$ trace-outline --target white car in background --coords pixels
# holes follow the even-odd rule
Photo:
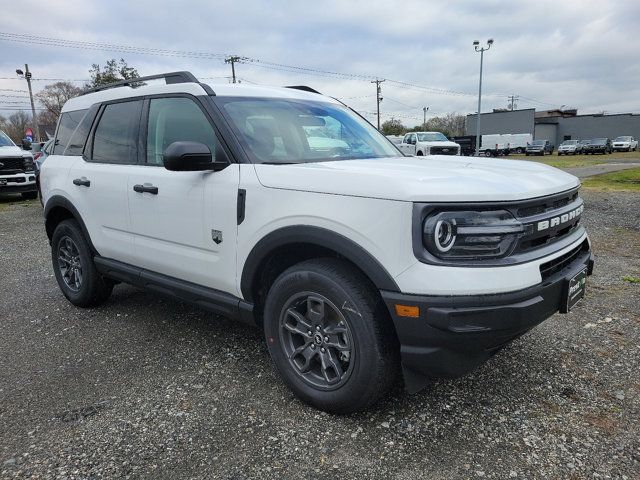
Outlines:
[[[638,146],[638,141],[631,136],[620,136],[614,139],[612,143],[612,147],[614,151],[628,151],[637,150]]]
[[[436,155],[459,155],[461,149],[459,144],[451,141],[443,134],[439,132],[412,132],[406,134],[402,142],[397,147],[406,155],[413,156]]]
[[[0,131],[0,193],[20,193],[23,199],[33,199],[37,198],[38,192],[36,186],[33,155],[17,146],[3,131]]]

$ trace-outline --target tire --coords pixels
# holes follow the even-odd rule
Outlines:
[[[516,151],[516,153],[521,155],[522,154],[524,153],[524,149],[522,148],[517,148]]]
[[[91,307],[100,305],[108,299],[114,286],[114,282],[101,276],[96,269],[90,247],[77,221],[70,219],[59,223],[53,232],[51,245],[52,263],[57,282],[62,292],[71,303],[79,307]],[[74,267],[76,270],[77,274],[73,272]]]
[[[416,156],[424,156],[423,152],[422,151],[418,151],[416,154]]]
[[[38,192],[36,191],[34,192],[25,192],[21,193],[21,198],[27,200],[32,200],[37,198],[38,196]]]
[[[393,385],[398,377],[399,367],[399,348],[392,322],[383,302],[367,278],[356,268],[338,259],[324,258],[304,261],[286,270],[274,282],[268,293],[264,310],[265,337],[272,360],[284,383],[304,402],[316,408],[335,414],[347,414],[365,409],[376,403]],[[342,350],[335,349],[338,344]]]
[[[485,157],[490,157],[492,156],[492,152],[490,150],[486,150],[484,153]]]

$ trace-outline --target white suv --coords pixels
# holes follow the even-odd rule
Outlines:
[[[464,375],[508,343],[559,310],[565,312],[583,296],[586,277],[594,264],[587,234],[579,222],[583,209],[577,178],[544,164],[490,159],[432,156],[422,159],[406,157],[362,117],[338,101],[304,87],[274,88],[238,85],[203,85],[186,71],[118,83],[71,99],[63,108],[53,151],[42,168],[41,184],[54,271],[62,292],[75,305],[89,308],[105,301],[118,281],[186,301],[263,328],[272,359],[284,382],[304,401],[326,411],[342,413],[360,410],[376,402],[396,380],[401,368],[408,391],[418,391],[434,378]]]

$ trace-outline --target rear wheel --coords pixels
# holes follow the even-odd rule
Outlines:
[[[366,278],[357,269],[339,260],[328,258],[305,261],[290,268],[276,279],[268,294],[264,310],[264,325],[267,344],[275,366],[286,385],[303,401],[315,407],[332,413],[345,414],[364,409],[374,404],[386,393],[396,380],[399,364],[399,349],[391,321],[382,300]]]
[[[55,228],[52,238],[52,262],[55,275],[60,288],[65,297],[73,304],[80,307],[87,307],[96,306],[107,300],[112,291],[114,284],[111,280],[103,278],[95,268],[90,247],[78,223],[73,219],[63,221]]]
[[[422,151],[418,151],[416,154],[416,156],[424,156]]]

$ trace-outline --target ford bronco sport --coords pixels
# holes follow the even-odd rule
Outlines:
[[[93,307],[106,301],[116,283],[124,282],[262,327],[272,360],[283,381],[304,401],[328,412],[347,413],[371,406],[402,375],[408,391],[417,392],[435,378],[463,376],[491,355],[556,312],[566,312],[584,295],[586,276],[592,273],[593,261],[589,240],[580,220],[583,210],[576,177],[539,163],[447,156],[407,157],[359,115],[346,106],[307,87],[274,88],[239,85],[204,85],[186,71],[114,83],[69,100],[63,108],[52,152],[42,168],[42,191],[54,272],[63,294],[78,307]]]

